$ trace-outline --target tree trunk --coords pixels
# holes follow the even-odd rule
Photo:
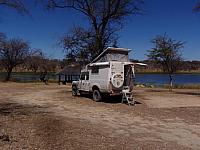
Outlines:
[[[172,92],[173,84],[173,79],[172,74],[169,74],[170,82],[170,84],[169,91]]]
[[[9,68],[7,71],[7,74],[5,80],[8,81],[10,80],[12,71],[13,68]]]

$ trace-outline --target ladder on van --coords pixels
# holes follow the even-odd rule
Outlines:
[[[130,107],[130,105],[134,105],[135,103],[135,101],[133,97],[132,92],[129,91],[129,89],[125,89],[123,90],[122,91],[122,103],[124,103],[124,102],[128,104]]]

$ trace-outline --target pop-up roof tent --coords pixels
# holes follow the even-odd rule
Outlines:
[[[146,66],[146,64],[142,63],[134,63],[130,61],[128,54],[131,50],[132,49],[121,48],[117,48],[109,47],[106,49],[98,56],[89,64],[85,67],[90,66],[109,65],[109,61],[115,61],[126,62],[127,66],[129,64],[142,66]]]
[[[130,51],[130,49],[121,48],[117,48],[109,47],[103,51],[99,56],[94,59],[91,63],[101,62],[116,61],[128,62],[129,61],[128,54]]]

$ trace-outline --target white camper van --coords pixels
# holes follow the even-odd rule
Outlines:
[[[133,88],[134,76],[135,76],[134,71],[134,67],[135,63],[130,62],[128,55],[130,49],[120,48],[112,48],[110,47],[105,50],[95,59],[89,64],[87,65],[85,69],[81,70],[81,73],[79,81],[74,81],[72,84],[72,95],[77,95],[78,93],[82,94],[83,93],[91,93],[93,96],[93,100],[95,101],[99,101],[101,100],[103,95],[107,95],[111,96],[116,95],[122,95],[123,91],[125,90],[129,92],[131,92]],[[140,64],[138,65],[142,65],[144,64]]]

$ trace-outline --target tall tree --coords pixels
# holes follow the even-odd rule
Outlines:
[[[25,61],[26,67],[27,69],[33,71],[34,73],[39,72],[55,72],[57,67],[59,66],[59,61],[55,59],[50,59],[46,57],[44,53],[43,53],[41,49],[35,49],[31,50],[26,58],[26,63]]]
[[[149,58],[149,60],[153,60],[154,61],[158,64],[161,64],[164,72],[168,73],[169,77],[170,86],[170,90],[172,90],[173,84],[173,75],[179,68],[182,61],[182,57],[180,51],[184,46],[184,42],[174,40],[166,35],[165,33],[164,35],[158,36],[153,39],[152,42],[155,46],[155,47],[150,50],[149,49],[149,54],[147,55]]]
[[[16,10],[20,13],[23,14],[27,14],[28,12],[27,8],[26,8],[24,3],[23,0],[0,0],[0,7],[8,7]]]
[[[0,32],[0,49],[2,49],[4,43],[6,39],[6,38],[5,34]],[[0,60],[0,70],[3,70],[4,67],[3,67],[1,59]]]
[[[10,80],[11,75],[13,68],[14,68],[19,65],[24,63],[24,61],[28,54],[29,48],[29,44],[21,39],[12,39],[8,40],[4,39],[0,44],[0,59],[2,64],[4,68],[7,72],[6,81]]]
[[[0,43],[4,41],[5,41],[6,37],[6,35],[5,34],[0,32]]]
[[[26,60],[26,65],[27,69],[33,71],[35,74],[37,71],[41,71],[42,69],[43,63],[44,65],[45,57],[41,49],[34,49],[32,50],[31,50],[25,60]]]
[[[122,28],[123,23],[125,18],[128,16],[141,12],[140,5],[142,2],[142,0],[46,0],[48,4],[47,5],[49,9],[53,9],[57,8],[64,9],[71,9],[79,12],[86,16],[89,22],[90,26],[89,30],[93,33],[94,38],[93,39],[93,51],[90,52],[92,58],[96,57],[96,56],[102,52],[104,48],[108,45],[108,41],[112,38],[117,31]]]
[[[194,8],[194,11],[199,12],[200,12],[200,2],[198,2]]]
[[[90,62],[99,52],[96,50],[95,45],[95,34],[92,30],[83,28],[81,27],[74,27],[69,33],[65,35],[61,38],[60,45],[63,46],[64,50],[66,50],[67,54],[66,57],[70,64],[71,61],[72,62],[76,61],[86,63]],[[109,36],[109,38],[104,39],[105,41],[105,46],[104,48],[109,46],[111,45],[116,46],[117,44],[117,36],[111,35],[113,36]]]
[[[84,29],[85,28],[79,27],[74,27],[70,32],[62,37],[60,43],[67,52],[66,59],[68,63],[71,63],[76,61],[81,62],[88,61],[86,60],[91,60],[92,56],[91,57],[91,52],[94,48],[94,34],[92,31]]]

